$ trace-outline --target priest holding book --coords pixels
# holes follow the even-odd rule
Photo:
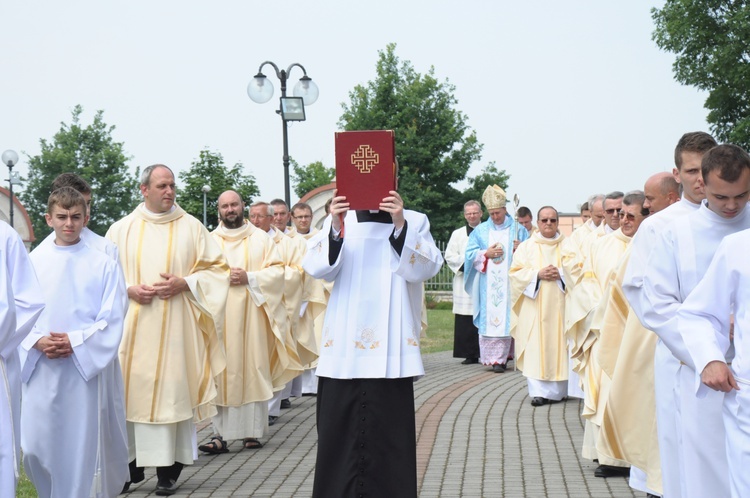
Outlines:
[[[415,416],[413,382],[424,374],[419,345],[421,327],[422,283],[436,274],[444,261],[429,231],[429,221],[424,214],[404,209],[402,198],[395,189],[386,190],[375,207],[354,211],[351,204],[359,199],[355,185],[345,185],[352,200],[335,192],[328,217],[321,231],[309,240],[303,267],[313,277],[335,282],[325,317],[317,374],[319,378],[317,404],[318,447],[313,495],[319,498],[337,496],[417,497]],[[392,171],[392,148],[374,149],[378,157],[374,170]],[[374,185],[367,173],[362,173],[364,188],[372,190]],[[339,160],[339,139],[337,135],[337,170],[349,162]],[[390,158],[379,156],[390,152]]]

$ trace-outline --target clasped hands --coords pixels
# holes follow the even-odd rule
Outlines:
[[[45,336],[41,338],[35,343],[33,347],[45,354],[47,358],[51,359],[64,358],[71,356],[73,352],[71,344],[67,333],[50,332],[50,336]]]
[[[128,297],[140,304],[150,304],[155,296],[163,300],[169,299],[185,291],[189,288],[185,279],[168,273],[160,273],[160,276],[166,280],[157,282],[152,285],[143,284],[135,285],[128,287]]]
[[[541,269],[538,273],[538,279],[543,280],[551,281],[560,280],[561,278],[558,268],[552,265],[548,265],[548,266]]]
[[[403,201],[397,191],[391,190],[388,196],[382,199],[379,205],[379,210],[390,213],[396,230],[403,228],[405,221],[403,210]],[[337,196],[337,190],[334,190],[333,196],[329,211],[332,217],[332,227],[336,232],[340,232],[341,228],[341,215],[346,213],[349,209],[350,204],[346,200],[346,196]]]

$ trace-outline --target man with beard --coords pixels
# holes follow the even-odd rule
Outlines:
[[[227,359],[227,369],[216,378],[218,393],[215,403],[219,412],[213,417],[214,435],[211,441],[198,447],[203,452],[215,454],[228,452],[226,440],[243,440],[243,449],[255,449],[263,447],[259,440],[266,432],[268,416],[268,401],[273,395],[274,387],[279,388],[286,382],[284,365],[288,362],[283,336],[286,325],[286,313],[282,303],[284,280],[284,267],[273,242],[266,234],[244,219],[244,203],[237,193],[230,190],[221,194],[218,200],[219,225],[211,234],[221,248],[230,266],[228,298],[225,318],[223,341]]]

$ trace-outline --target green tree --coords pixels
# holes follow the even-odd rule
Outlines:
[[[293,158],[290,162],[293,169],[292,179],[294,186],[294,191],[298,197],[302,197],[309,192],[318,187],[331,183],[335,175],[335,168],[326,168],[320,160],[301,167]]]
[[[178,203],[186,212],[203,221],[203,186],[207,185],[211,188],[207,195],[207,225],[211,228],[218,226],[218,196],[226,190],[235,190],[248,205],[253,202],[253,197],[260,194],[254,176],[250,174],[242,174],[243,167],[242,163],[237,163],[231,168],[226,167],[222,154],[205,149],[199,152],[199,158],[192,162],[190,169],[181,172],[177,175],[183,184],[178,191]]]
[[[29,213],[37,241],[43,240],[51,231],[44,220],[51,183],[60,173],[69,172],[78,174],[90,184],[92,191],[92,201],[91,218],[87,227],[103,236],[111,224],[129,213],[138,202],[137,176],[132,175],[128,167],[129,157],[125,155],[122,143],[114,141],[112,133],[116,127],[105,124],[102,110],[97,111],[91,124],[85,126],[81,123],[82,107],[78,105],[73,109],[71,124],[61,123],[60,129],[51,140],[40,139],[41,153],[28,159],[29,173],[25,190],[19,195]]]
[[[396,135],[396,151],[400,166],[399,189],[407,207],[421,211],[429,216],[433,234],[437,239],[447,240],[456,223],[456,214],[461,212],[461,193],[452,185],[464,179],[471,164],[481,158],[482,146],[468,125],[466,116],[456,108],[455,87],[447,81],[439,82],[432,67],[425,75],[417,73],[409,61],[400,61],[395,52],[396,44],[389,44],[384,51],[380,51],[376,67],[377,77],[365,85],[357,85],[349,94],[350,104],[342,104],[343,112],[338,125],[345,130],[368,130],[393,129]]]
[[[662,50],[674,53],[676,57],[673,67],[675,79],[682,84],[694,86],[709,93],[704,106],[709,111],[707,120],[719,141],[735,143],[747,149],[750,145],[750,53],[747,48],[750,41],[750,3],[730,0],[667,0],[661,9],[653,8],[651,12],[655,25],[653,39]]]

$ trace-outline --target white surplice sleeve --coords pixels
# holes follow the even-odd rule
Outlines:
[[[443,258],[433,239],[429,229],[429,221],[423,213],[409,212],[407,219],[408,225],[406,229],[406,236],[400,257],[394,251],[391,266],[392,271],[408,282],[422,282],[436,275],[439,271],[443,263]]]
[[[682,296],[680,290],[679,269],[677,263],[678,254],[674,242],[674,237],[668,229],[659,239],[650,254],[643,275],[642,325],[656,333],[677,359],[687,363],[692,362],[677,328],[676,313],[682,303]]]
[[[116,358],[122,336],[126,308],[122,295],[124,286],[122,282],[122,274],[114,260],[107,262],[104,278],[104,291],[100,310],[93,325],[86,328],[67,332],[69,337],[74,354],[73,359],[77,369],[84,379],[88,381],[96,376]]]
[[[699,397],[703,397],[706,386],[701,387],[700,375],[708,363],[715,361],[725,362],[725,354],[730,346],[730,318],[739,283],[739,273],[730,268],[727,238],[722,242],[705,275],[693,290],[679,309],[677,314],[678,328],[694,364],[697,377],[697,392]]]
[[[445,261],[453,273],[457,274],[465,262],[465,251],[461,250],[462,242],[466,238],[461,232],[465,233],[466,228],[461,228],[454,231],[451,236],[445,250]]]
[[[16,349],[22,341],[29,333],[44,308],[43,294],[37,280],[36,274],[23,242],[17,232],[8,226],[3,226],[2,231],[8,233],[4,249],[5,277],[10,290],[7,300],[12,298],[12,303],[5,301],[12,305],[15,325],[9,328],[3,327],[0,331],[0,355],[7,359]]]
[[[331,218],[329,215],[324,223],[322,229],[315,235],[307,240],[307,251],[303,259],[303,267],[306,273],[317,279],[323,279],[330,282],[334,281],[341,267],[343,248],[339,253],[337,258],[332,266],[329,262],[329,247],[331,228]]]

